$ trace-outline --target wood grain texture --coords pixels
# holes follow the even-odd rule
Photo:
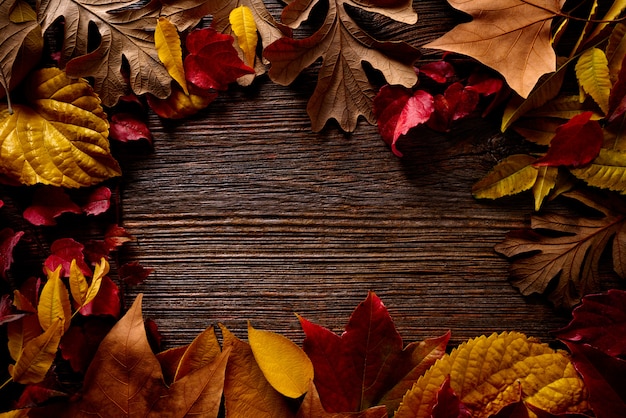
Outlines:
[[[198,116],[181,123],[164,122],[152,116],[149,123],[155,137],[153,153],[127,152],[121,158],[124,171],[121,196],[123,224],[136,239],[122,254],[122,261],[136,260],[156,271],[144,285],[126,291],[127,305],[138,292],[144,292],[144,315],[155,320],[164,336],[166,348],[190,342],[197,333],[211,324],[223,323],[244,339],[247,319],[257,328],[276,331],[299,342],[304,338],[293,312],[340,333],[354,307],[373,289],[389,309],[405,342],[431,337],[452,329],[452,344],[487,332],[517,330],[549,340],[549,331],[565,324],[568,318],[557,315],[546,302],[523,298],[507,281],[508,263],[493,252],[493,247],[511,229],[522,227],[532,208],[529,196],[493,203],[476,202],[471,196],[470,187],[517,143],[498,134],[496,123],[477,120],[462,123],[446,136],[422,128],[401,144],[406,157],[398,160],[381,140],[376,128],[361,121],[356,133],[347,136],[332,123],[322,133],[312,133],[305,104],[314,87],[316,72],[312,69],[305,71],[291,87],[281,87],[262,77],[250,88],[232,88]],[[398,25],[376,16],[371,24],[382,39],[400,38],[418,47],[451,27],[457,17],[443,0],[414,2],[420,17],[417,26]],[[269,1],[271,13],[279,14],[279,4]]]

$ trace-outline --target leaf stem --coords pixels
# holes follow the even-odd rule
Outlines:
[[[13,380],[12,377],[10,377],[0,386],[0,390],[1,390],[6,386]]]

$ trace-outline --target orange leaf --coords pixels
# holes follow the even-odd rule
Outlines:
[[[9,353],[14,360],[17,360],[25,345],[34,338],[40,335],[42,331],[39,322],[37,315],[29,315],[7,324],[8,344]]]
[[[13,380],[18,383],[24,384],[37,383],[43,380],[51,366],[57,352],[58,347],[63,331],[63,321],[57,317],[49,326],[44,333],[26,343],[17,360],[15,365],[9,365],[9,372]]]

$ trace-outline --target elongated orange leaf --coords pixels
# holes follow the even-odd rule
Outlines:
[[[178,31],[175,25],[170,22],[170,20],[164,17],[160,17],[157,21],[154,37],[156,50],[159,58],[164,65],[171,77],[180,85],[187,96],[189,93],[185,77],[182,56],[182,50],[180,38]]]
[[[43,334],[29,341],[24,347],[15,364],[8,367],[13,381],[23,384],[37,383],[42,381],[50,368],[57,352],[58,347],[63,331],[63,320],[56,318],[50,325]]]
[[[239,6],[231,11],[229,18],[232,30],[236,37],[239,45],[244,54],[246,64],[254,69],[254,65],[256,54],[256,49],[258,41],[257,28],[252,11],[247,6]]]
[[[248,327],[248,339],[255,359],[267,380],[276,390],[286,396],[293,398],[298,398],[308,390],[309,382],[314,377],[313,366],[311,361],[303,350],[284,336],[268,331],[254,329],[249,322]]]
[[[58,318],[63,324],[62,328],[65,332],[69,328],[71,317],[71,309],[68,291],[60,277],[61,265],[54,272],[47,270],[48,279],[41,292],[39,303],[37,308],[38,318],[41,326],[45,331],[54,324]]]

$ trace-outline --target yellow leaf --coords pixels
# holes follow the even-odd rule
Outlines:
[[[75,259],[73,259],[70,266],[70,272],[69,279],[70,291],[72,296],[74,300],[80,307],[84,306],[89,286],[85,277],[80,268],[78,267]]]
[[[9,353],[14,360],[17,360],[25,345],[34,338],[40,335],[42,331],[38,319],[36,315],[29,315],[7,324],[8,344]]]
[[[5,106],[0,107],[0,172],[14,180],[26,185],[41,183],[67,187],[78,187],[92,185],[121,174],[119,166],[110,154],[108,138],[108,121],[98,98],[85,80],[70,80],[60,69],[48,68],[34,72],[26,82],[27,90],[26,95],[31,107],[21,105],[15,106],[13,115]]]
[[[589,111],[588,107],[581,103],[578,96],[559,96],[540,107],[529,112],[524,116],[531,117],[546,117],[563,119],[562,123],[584,112]],[[602,120],[604,116],[597,112],[593,112],[591,118],[593,120]]]
[[[63,282],[60,278],[61,265],[54,272],[47,270],[48,279],[42,290],[37,310],[39,322],[44,331],[53,325],[59,319],[63,324],[63,331],[67,331],[70,325],[71,315],[71,309],[68,292]]]
[[[536,159],[528,155],[516,154],[508,157],[497,165],[481,180],[474,185],[472,189],[473,197],[481,199],[494,199],[519,193],[533,187],[537,178],[538,170],[531,165]]]
[[[174,87],[170,96],[165,99],[159,99],[153,96],[148,96],[148,102],[150,106],[160,117],[172,119],[181,119],[195,114],[199,111],[207,107],[217,96],[217,92],[196,93],[192,90],[189,94],[185,94],[180,88]]]
[[[626,8],[626,0],[614,0],[611,5],[609,9],[606,13],[600,20],[604,22],[598,24],[595,28],[591,35],[586,38],[591,41],[594,37],[601,35],[601,32],[609,25],[611,21],[618,19],[622,13]]]
[[[283,336],[269,331],[256,330],[248,322],[248,339],[255,359],[268,382],[280,393],[291,398],[298,398],[308,390],[309,382],[314,376],[312,363],[304,351],[290,340]]]
[[[599,106],[606,115],[609,109],[609,98],[611,87],[609,72],[608,61],[603,51],[597,48],[592,48],[585,51],[580,57],[575,67],[576,75],[581,89],[590,95]]]
[[[622,151],[605,149],[601,149],[599,155],[588,165],[582,168],[574,169],[570,169],[570,172],[576,177],[584,181],[589,185],[619,192],[626,195],[626,151]]]
[[[177,27],[164,17],[160,17],[157,22],[154,35],[155,45],[159,58],[164,65],[171,77],[180,85],[187,96],[189,93],[186,81],[182,55],[182,50],[180,38]]]
[[[44,333],[28,342],[25,346],[17,360],[15,365],[9,365],[9,372],[14,382],[24,384],[37,383],[43,380],[53,361],[56,355],[58,347],[63,331],[62,320],[56,319],[47,329]]]
[[[86,294],[85,300],[81,307],[90,303],[97,295],[101,285],[103,279],[108,273],[110,268],[109,264],[106,259],[102,256],[100,263],[96,263],[94,272],[91,283]]]
[[[258,41],[257,28],[252,11],[247,6],[240,6],[230,11],[229,19],[233,32],[237,38],[238,44],[244,54],[246,64],[253,68],[256,54],[256,49]]]
[[[547,197],[551,190],[553,190],[556,185],[559,171],[557,167],[542,166],[538,168],[538,173],[537,178],[532,188],[535,204],[535,211],[539,211],[545,198]]]
[[[30,410],[28,407],[27,409],[23,409],[13,410],[1,413],[0,414],[0,418],[27,418],[28,416],[28,411]]]
[[[446,377],[450,375],[450,385],[462,402],[476,418],[491,416],[508,404],[519,401],[521,385],[522,401],[554,414],[569,412],[584,412],[588,407],[586,400],[586,390],[584,384],[566,355],[517,332],[505,333],[483,336],[467,341],[439,360],[419,379],[405,396],[401,405],[395,415],[396,418],[412,418],[429,417],[439,389]]]

